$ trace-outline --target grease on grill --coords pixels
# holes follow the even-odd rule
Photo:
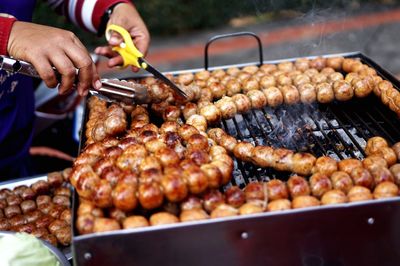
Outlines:
[[[288,148],[293,150],[309,152],[317,156],[327,155],[338,160],[352,157],[360,159],[366,157],[363,149],[368,138],[378,135],[384,137],[392,143],[396,141],[395,136],[400,136],[400,123],[395,114],[384,108],[377,98],[372,96],[362,100],[355,100],[348,103],[341,103],[335,102],[328,105],[309,104],[311,105],[299,104],[290,106],[286,105],[276,108],[265,107],[257,110],[251,110],[244,114],[238,114],[233,118],[221,122],[220,127],[237,139],[250,142],[256,145],[263,145]],[[275,178],[286,180],[290,174],[276,171],[271,169],[264,169],[242,161],[235,159],[235,168],[233,174],[234,178],[231,183],[243,187],[249,182],[258,180],[265,181]]]

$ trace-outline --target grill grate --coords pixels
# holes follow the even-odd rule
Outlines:
[[[326,105],[313,104],[309,105],[299,104],[292,106],[285,105],[274,109],[268,107],[258,110],[252,110],[243,114],[237,114],[234,118],[222,121],[219,126],[228,133],[239,140],[251,142],[256,145],[267,145],[275,148],[283,147],[299,151],[304,151],[312,153],[317,157],[327,155],[338,160],[352,157],[362,159],[366,156],[363,148],[369,138],[378,135],[384,137],[392,144],[400,140],[400,122],[396,115],[383,105],[378,97],[372,95],[363,99],[354,99],[348,102],[336,102]],[[258,180],[263,181],[275,178],[286,180],[290,173],[279,172],[272,169],[263,169],[249,163],[235,159],[234,179],[225,188],[233,185],[237,185],[242,188],[249,182]]]

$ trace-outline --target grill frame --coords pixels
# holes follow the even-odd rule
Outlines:
[[[156,228],[152,227],[79,236],[74,228],[73,244],[74,262],[80,265],[111,264],[130,265],[134,258],[137,265],[152,265],[161,262],[165,265],[214,265],[218,264],[235,265],[264,264],[268,261],[277,264],[299,264],[301,258],[303,264],[313,264],[313,260],[330,264],[334,258],[335,265],[358,264],[365,259],[365,263],[393,265],[395,261],[400,261],[400,251],[390,248],[378,248],[367,243],[380,243],[394,247],[399,246],[400,232],[392,229],[400,222],[400,204],[400,199],[395,199],[343,204],[298,210],[292,210],[282,213],[264,213],[252,216],[215,219],[197,222],[169,225]],[[321,56],[326,57],[341,56],[358,59],[374,68],[381,77],[392,82],[395,88],[399,90],[400,82],[391,74],[371,59],[360,52],[353,52]],[[84,136],[88,113],[86,105],[81,134],[80,151],[86,140]],[[342,226],[346,235],[353,232],[347,228],[352,228],[358,233],[349,241],[341,234],[342,228],[337,232],[338,223]],[[234,65],[211,67],[208,70],[242,67],[258,63],[246,63]],[[196,239],[206,239],[209,234],[209,241],[215,241],[218,245],[196,243]],[[204,69],[192,69],[180,71],[168,72],[173,75],[199,71]],[[264,61],[265,64],[293,61],[298,58]],[[235,169],[249,167],[235,159]],[[74,203],[74,222],[78,203],[78,198],[75,192]],[[208,255],[205,259],[193,260],[198,254]],[[380,102],[380,107],[387,108],[373,94],[370,99]],[[148,251],[154,244],[156,248],[157,256]],[[342,251],[356,249],[358,256]],[[304,241],[303,236],[312,236],[312,242]],[[286,258],[282,250],[285,245],[288,253]],[[166,244],[157,243],[172,237]],[[325,218],[334,214],[334,221]],[[185,252],[177,255],[177,250],[185,250]],[[283,234],[276,234],[279,229],[283,230]],[[363,254],[357,251],[363,251],[365,258],[359,258]],[[380,232],[372,234],[371,238],[366,237],[373,232]],[[273,239],[264,238],[272,234]],[[335,108],[330,103],[327,108]],[[358,242],[359,248],[353,247]],[[355,106],[353,98],[350,103]],[[344,132],[350,129],[343,127]],[[245,248],[247,253],[241,254]],[[343,242],[338,245],[338,239]],[[286,105],[278,108],[285,109]],[[338,106],[347,104],[342,102]],[[320,129],[321,134],[326,131]],[[212,253],[216,257],[210,258]],[[112,252],[117,247],[117,252]],[[338,134],[332,133],[338,138]],[[247,250],[250,245],[252,249]],[[398,118],[396,123],[400,123]]]

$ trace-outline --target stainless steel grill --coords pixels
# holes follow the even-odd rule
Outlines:
[[[275,212],[210,220],[131,230],[116,231],[100,234],[78,236],[74,231],[73,247],[75,264],[82,265],[245,265],[397,265],[400,260],[400,232],[397,228],[400,223],[400,199],[393,199],[328,206],[323,206],[280,213]],[[363,149],[368,138],[378,135],[384,137],[392,144],[400,140],[400,121],[375,95],[362,99],[356,99],[343,103],[336,102],[326,105],[313,104],[288,106],[284,105],[274,109],[267,107],[249,112],[221,122],[220,126],[235,138],[259,144],[288,148],[299,151],[308,151],[316,156],[327,155],[337,159],[353,157],[361,159],[365,156]],[[234,185],[242,187],[254,180],[267,180],[272,178],[287,179],[290,174],[269,169],[263,169],[236,159],[232,182],[224,188]],[[392,82],[396,88],[400,89],[400,82],[370,59],[360,53],[340,54],[346,57],[357,57],[375,69],[383,78]],[[269,61],[264,63],[277,63],[294,59],[286,59],[278,61]],[[198,71],[186,70],[171,73],[176,74]],[[88,110],[87,109],[82,129],[84,133]],[[75,194],[74,210],[77,211],[77,195]],[[84,136],[81,140],[81,148],[85,142]]]
[[[378,135],[383,137],[393,144],[400,140],[400,122],[396,115],[387,108],[383,108],[382,104],[376,96],[372,95],[365,99],[354,99],[350,102],[342,103],[335,102],[328,105],[320,105],[316,104],[308,105],[300,104],[293,106],[282,106],[273,109],[268,107],[258,110],[252,110],[242,115],[237,115],[232,119],[221,121],[220,126],[228,133],[238,139],[251,142],[257,145],[265,145],[292,149],[298,151],[306,151],[318,156],[327,155],[335,159],[356,158],[361,159],[365,158],[364,148],[368,139]],[[272,178],[286,179],[290,173],[277,172],[271,169],[263,169],[248,163],[235,159],[235,165],[234,178],[231,183],[241,187],[253,180],[268,180]]]

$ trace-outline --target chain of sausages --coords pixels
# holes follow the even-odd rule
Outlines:
[[[78,210],[77,228],[81,234],[106,231],[167,224],[233,216],[260,213],[268,211],[281,211],[291,209],[313,207],[321,205],[327,205],[394,197],[399,196],[400,171],[391,170],[396,179],[388,180],[376,177],[373,181],[373,185],[359,182],[358,177],[342,171],[331,169],[330,174],[318,172],[312,175],[308,181],[303,177],[296,175],[291,176],[287,182],[276,179],[265,182],[251,182],[243,190],[236,186],[231,186],[223,193],[213,188],[197,196],[191,195],[178,205],[164,205],[163,210],[149,213],[145,215],[135,214],[118,211],[114,209],[110,210],[107,218],[104,212],[88,202],[81,203]]]

